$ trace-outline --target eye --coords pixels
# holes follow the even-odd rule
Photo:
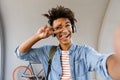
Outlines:
[[[66,27],[69,27],[71,25],[67,24]]]
[[[70,24],[66,24],[66,27],[70,27],[72,25]]]
[[[55,30],[59,30],[63,27],[59,26],[54,29]]]

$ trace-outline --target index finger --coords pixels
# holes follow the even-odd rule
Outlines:
[[[55,29],[54,34],[58,34],[59,33],[64,30],[62,29],[58,30],[56,30]]]

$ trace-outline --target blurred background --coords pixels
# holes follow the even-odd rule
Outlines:
[[[86,44],[91,46],[96,49],[96,50],[102,54],[108,54],[112,52],[113,52],[112,44],[112,40],[114,33],[116,27],[120,25],[120,0],[0,0],[0,76],[1,80],[12,80],[12,73],[14,69],[18,66],[23,65],[27,65],[28,63],[27,61],[23,61],[18,59],[14,54],[15,48],[19,45],[34,34],[39,28],[47,24],[47,19],[41,15],[48,12],[47,11],[53,7],[57,7],[55,6],[60,5],[70,8],[74,13],[75,11],[75,16],[77,20],[76,27],[77,27],[77,31],[73,36],[73,41],[75,44],[82,45]],[[49,38],[41,41],[34,45],[34,47],[38,47],[42,45],[49,44],[58,44],[56,38],[51,37]],[[93,72],[91,74],[90,72],[91,78],[90,76],[91,80],[104,80],[97,73]]]

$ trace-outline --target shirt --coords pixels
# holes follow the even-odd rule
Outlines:
[[[69,50],[68,49],[69,53],[70,61],[70,66],[71,76],[72,80],[90,80],[89,77],[89,72],[91,71],[95,71],[102,76],[107,80],[112,80],[108,74],[106,66],[106,64],[107,58],[111,55],[109,54],[110,55],[98,54],[99,53],[94,50],[94,49],[87,45],[80,46],[78,45],[72,44]],[[49,53],[52,46],[53,45],[47,45],[37,48],[32,48],[29,52],[23,53],[19,53],[18,50],[18,46],[15,51],[17,57],[24,60],[28,61],[32,61],[41,63],[43,66],[45,76],[47,76],[48,63],[49,57]],[[60,59],[60,57],[62,53],[62,51],[58,45],[57,48],[57,49],[53,57],[51,66],[51,70],[48,77],[48,80],[60,80],[62,75],[62,69]]]
[[[69,59],[70,61],[69,56],[69,51],[62,51],[61,60],[62,69],[62,73],[61,80],[71,80],[71,76],[70,67]]]

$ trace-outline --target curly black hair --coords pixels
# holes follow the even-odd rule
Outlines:
[[[48,22],[52,27],[54,20],[58,19],[59,18],[68,18],[70,21],[73,27],[74,25],[75,27],[75,22],[77,22],[77,21],[74,16],[74,13],[68,8],[66,8],[60,5],[61,6],[58,6],[55,8],[50,9],[48,12],[48,14],[42,14],[49,19]]]

